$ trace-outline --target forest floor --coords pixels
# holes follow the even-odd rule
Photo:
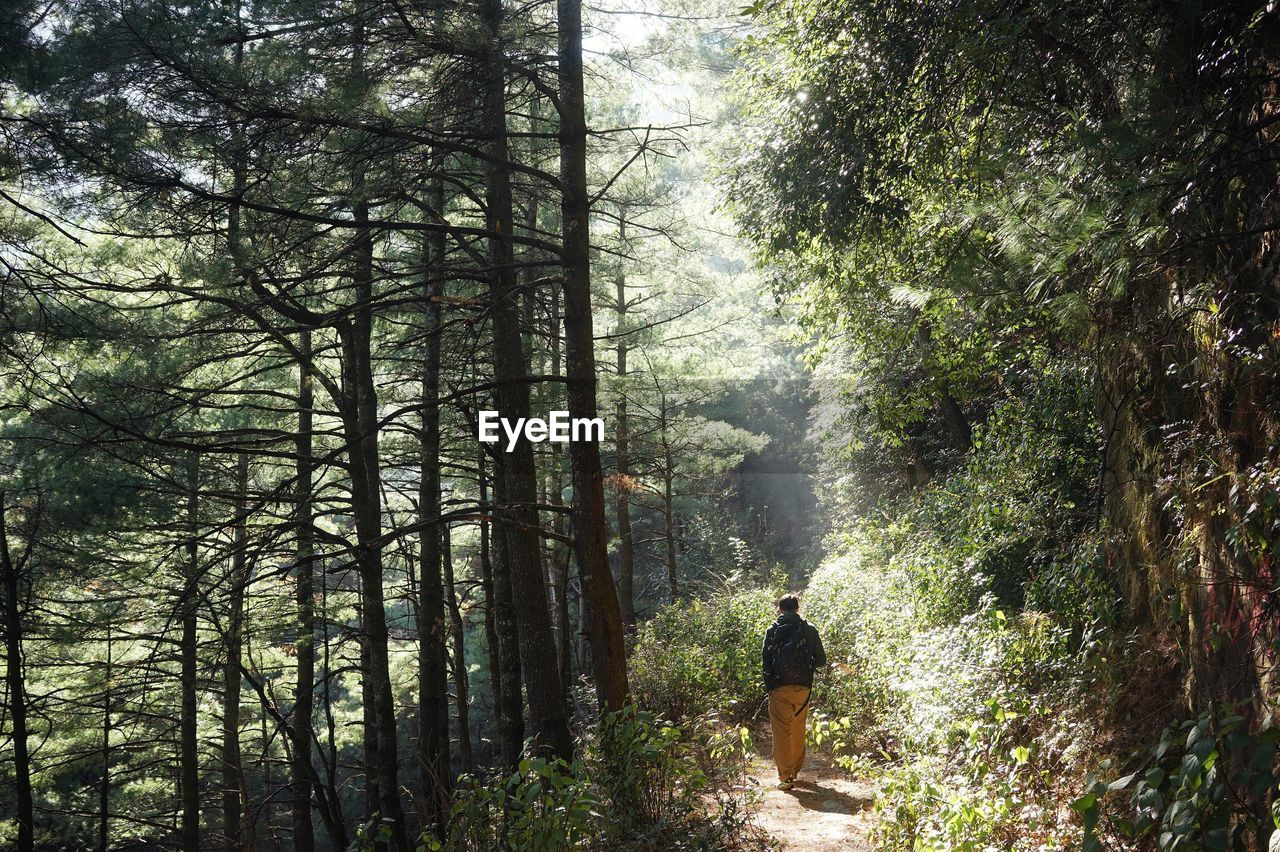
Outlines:
[[[781,843],[781,848],[790,852],[820,852],[824,850],[870,850],[874,848],[869,838],[874,789],[870,784],[856,780],[832,764],[828,756],[811,754],[795,786],[789,792],[777,789],[776,770],[768,753],[756,757],[749,763],[748,776],[761,795],[754,807],[754,824]]]

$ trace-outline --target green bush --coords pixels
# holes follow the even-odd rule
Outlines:
[[[894,752],[904,720],[899,689],[902,673],[902,661],[908,657],[912,633],[913,609],[904,574],[895,576],[885,569],[886,555],[878,541],[861,529],[840,542],[845,554],[818,567],[803,598],[804,615],[821,633],[831,666],[816,678],[812,704],[815,723],[828,717],[836,721],[848,719],[826,742],[839,752]]]
[[[578,763],[572,765],[539,757],[525,757],[515,772],[506,777],[486,781],[475,777],[463,777],[457,791],[451,813],[445,848],[452,850],[523,850],[546,852],[579,848],[595,835],[595,817],[600,811],[599,799]],[[426,849],[443,848],[432,839],[426,842]]]
[[[662,722],[648,712],[638,710],[632,705],[618,712],[607,715],[598,728],[597,737],[587,753],[588,767],[603,795],[617,824],[625,829],[669,825],[695,810],[698,796],[707,788],[707,776],[700,768],[690,747],[682,741],[680,729]]]
[[[1028,852],[1070,848],[1074,828],[1056,805],[1060,797],[1056,784],[1061,760],[1053,742],[1071,722],[1060,715],[1060,708],[1036,703],[1016,691],[1000,694],[988,700],[983,714],[952,725],[947,736],[930,749],[918,749],[884,769],[877,798],[874,836],[881,848],[918,850],[922,852],[1021,850]]]
[[[846,538],[848,553],[817,571],[806,594],[806,613],[826,638],[829,654],[839,665],[816,682],[811,743],[830,748],[846,766],[863,771],[872,757],[880,774],[877,833],[882,848],[930,850],[1064,849],[1073,830],[1057,805],[1065,796],[1058,781],[1064,750],[1078,749],[1090,730],[1075,711],[1093,668],[1078,630],[1052,614],[1002,609],[991,592],[980,598],[974,609],[954,623],[929,625],[915,621],[914,575],[883,554],[886,537],[864,526],[859,535]]]
[[[720,595],[705,601],[694,601],[666,607],[639,629],[631,660],[631,687],[638,703],[669,718],[690,719],[719,711],[729,724],[751,718],[763,704],[764,694],[760,668],[760,648],[765,632],[774,619],[777,589],[752,589]]]
[[[746,826],[738,798],[719,794],[715,808],[707,805],[713,799],[712,778],[725,776],[723,763],[734,755],[732,749],[716,748],[717,734],[705,730],[708,719],[691,719],[683,730],[652,715],[631,705],[602,719],[593,742],[588,745],[584,761],[608,815],[607,832],[611,848],[679,850],[717,850],[736,844]]]
[[[463,777],[456,793],[444,842],[428,833],[420,844],[422,850],[552,852],[567,850],[707,850],[745,847],[746,817],[736,796],[712,793],[709,782],[720,774],[715,763],[734,756],[735,749],[703,746],[717,739],[702,732],[694,736],[631,705],[604,718],[587,739],[582,758],[572,763],[527,755],[512,774],[491,778]],[[356,848],[371,847],[380,825],[364,826]]]
[[[1256,732],[1250,732],[1244,718],[1229,708],[1217,713],[1209,712],[1165,730],[1158,745],[1152,747],[1132,773],[1108,782],[1090,775],[1086,793],[1071,805],[1084,818],[1084,852],[1096,852],[1111,847],[1104,838],[1151,839],[1160,851],[1201,850],[1209,852],[1280,847],[1280,800],[1275,800],[1277,744],[1280,740],[1280,729],[1266,720]]]

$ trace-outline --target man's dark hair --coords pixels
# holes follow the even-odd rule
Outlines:
[[[786,593],[779,598],[776,603],[778,608],[784,611],[795,612],[799,610],[800,604],[799,595],[792,593]]]

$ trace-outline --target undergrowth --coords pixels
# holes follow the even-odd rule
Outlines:
[[[561,850],[669,850],[673,852],[758,848],[743,799],[734,791],[742,789],[749,740],[740,728],[726,728],[716,716],[702,717],[677,726],[633,705],[607,716],[589,733],[580,757],[571,763],[528,754],[511,774],[494,777],[463,777],[456,793],[443,840],[428,832],[421,841],[419,850],[553,852]]]

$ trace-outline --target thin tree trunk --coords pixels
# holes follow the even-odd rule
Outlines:
[[[379,757],[376,712],[375,704],[367,699],[361,701],[361,716],[364,778],[365,784],[364,793],[366,819],[379,812],[381,800],[379,793],[378,774]],[[365,607],[362,580],[361,585],[361,600],[357,613],[360,628],[359,639],[359,660],[361,695],[366,697],[370,694],[371,658],[367,632],[367,621],[364,614]]]
[[[502,690],[504,669],[497,624],[499,604],[494,571],[494,549],[492,543],[490,523],[483,520],[479,523],[480,543],[479,558],[482,588],[485,600],[484,628],[489,666],[489,677],[493,712],[498,726],[501,752],[503,756],[504,765],[510,765],[506,745],[507,731],[504,725],[503,710],[504,706]],[[479,503],[483,511],[488,512],[488,481],[486,477],[485,452],[481,446],[478,456],[477,476]],[[518,756],[518,744],[514,750]]]
[[[353,323],[343,327],[344,371],[354,386],[354,399],[349,399],[344,414],[344,430],[349,449],[352,501],[358,544],[356,559],[361,581],[363,651],[363,705],[370,710],[370,721],[373,753],[367,755],[370,791],[376,796],[377,812],[391,823],[391,847],[399,852],[409,847],[399,797],[396,723],[389,668],[389,636],[384,599],[381,543],[381,503],[377,427],[377,402],[371,363],[371,312],[366,308],[356,309]],[[357,257],[356,302],[367,306],[371,293],[372,267],[372,242],[367,227],[368,205],[357,204],[356,221],[365,223]]]
[[[351,199],[354,236],[352,278],[353,306],[351,318],[339,324],[345,392],[341,408],[350,471],[352,506],[358,546],[355,559],[361,579],[363,645],[364,649],[363,703],[368,709],[374,743],[366,743],[366,770],[371,792],[376,794],[377,812],[388,824],[389,844],[379,841],[375,846],[405,852],[409,847],[399,792],[397,723],[389,669],[389,636],[384,597],[381,535],[382,525],[378,403],[372,364],[374,241],[363,164],[357,163],[353,170]],[[352,76],[362,91],[368,85],[364,63],[364,27],[361,7],[354,22]]]
[[[553,540],[548,542],[544,551],[545,570],[557,660],[563,690],[566,696],[571,696],[572,678],[571,662],[568,650],[572,627],[569,620],[566,593],[566,580],[571,549]],[[553,518],[550,524],[557,533],[564,534],[565,530],[560,518]],[[547,499],[549,505],[558,505],[559,501],[549,494]],[[553,447],[553,463],[558,464],[558,454]],[[557,486],[559,477],[553,477],[552,485]]]
[[[672,604],[679,599],[679,587],[677,569],[674,500],[674,484],[675,470],[674,461],[668,438],[668,422],[666,397],[664,393],[660,399],[659,430],[663,464],[662,474],[663,482],[663,510],[665,549],[669,590]]]
[[[572,647],[575,654],[576,669],[580,677],[592,679],[592,660],[589,641],[585,630],[580,629],[574,634]],[[583,612],[585,608],[583,599],[580,573],[576,577],[569,573],[568,569],[572,562],[566,561],[566,580],[567,598],[570,602],[571,612],[575,602],[579,627],[584,622]]]
[[[597,412],[594,340],[590,286],[590,203],[586,180],[587,133],[584,104],[581,0],[557,0],[559,36],[560,127],[566,368],[569,413],[573,418],[596,418]],[[573,470],[575,548],[583,590],[585,624],[592,651],[594,682],[602,710],[619,710],[627,700],[628,689],[623,630],[617,594],[608,563],[603,480],[598,441],[576,441],[569,446]]]
[[[260,715],[260,737],[261,747],[259,761],[265,798],[262,804],[262,833],[268,837],[271,849],[280,850],[280,838],[275,826],[275,799],[274,780],[272,772],[271,745],[273,737],[268,731],[266,712]],[[251,820],[249,827],[250,831],[246,840],[246,848],[252,851],[259,835],[258,824]]]
[[[322,662],[323,706],[325,717],[327,752],[324,794],[331,816],[325,823],[335,848],[342,850],[347,848],[346,823],[343,813],[337,778],[338,762],[338,749],[336,739],[336,720],[334,712],[333,673],[331,662],[329,587],[327,571],[321,570],[319,574],[320,579],[322,642]]]
[[[8,540],[7,511],[4,492],[0,490],[0,569],[3,573],[4,605],[4,625],[6,660],[6,680],[13,752],[15,794],[17,809],[17,849],[21,852],[31,852],[34,848],[34,808],[28,738],[27,707],[23,661],[23,627],[21,619],[19,566],[13,560]]]
[[[573,630],[568,603],[568,587],[569,559],[573,550],[552,540],[548,544],[549,553],[549,582],[554,601],[554,623],[558,664],[560,668],[562,688],[567,696],[571,695],[573,672],[571,647]],[[561,345],[561,287],[555,284],[550,290],[549,321],[550,356],[550,374],[557,377],[561,375],[562,366]],[[551,445],[552,457],[548,501],[554,508],[563,506],[563,448],[558,442]],[[569,531],[564,513],[554,512],[551,521],[553,528],[561,534],[568,535]]]
[[[522,705],[522,685],[523,675],[518,638],[517,620],[510,575],[509,540],[500,528],[492,538],[492,568],[496,633],[499,659],[497,673],[499,681],[497,714],[503,765],[513,768],[519,761],[525,733]],[[503,485],[503,465],[495,465],[494,488],[494,504],[500,504],[505,501]]]
[[[670,597],[672,602],[679,600],[679,590],[675,536],[675,523],[673,505],[671,480],[667,479],[664,484],[664,497],[663,501],[664,519],[664,530],[667,571]]]
[[[242,450],[238,455],[236,468],[232,568],[229,586],[228,619],[225,640],[227,657],[223,674],[223,700],[221,766],[221,784],[223,848],[228,852],[237,852],[250,846],[244,831],[245,783],[239,737],[241,690],[242,636],[245,587],[247,583],[247,528],[245,516],[248,482],[248,454]],[[244,269],[241,245],[241,213],[239,201],[246,189],[245,146],[243,128],[238,117],[232,117],[231,147],[233,182],[233,199],[228,212],[228,251],[235,269]],[[238,71],[243,63],[244,48],[242,40],[236,42],[234,58],[235,67]],[[241,32],[241,2],[233,3],[237,34]]]
[[[573,746],[554,647],[541,564],[537,502],[537,477],[532,444],[522,437],[504,460],[500,472],[503,502],[499,508],[503,519],[501,537],[505,539],[512,595],[521,603],[516,612],[522,672],[533,735],[538,748],[563,758],[571,757]],[[500,416],[512,421],[530,416],[528,371],[522,342],[512,240],[514,221],[510,176],[505,91],[505,60],[500,43],[504,11],[501,0],[484,0],[481,7],[487,43],[484,77],[486,134],[489,154],[485,164],[486,190],[486,226],[489,233],[489,278],[496,392]]]
[[[199,587],[199,565],[198,558],[200,465],[198,452],[190,452],[188,462],[187,529],[187,564],[180,604],[182,615],[180,684],[181,698],[180,725],[180,786],[182,807],[181,820],[181,847],[184,852],[200,852],[200,803],[197,728],[197,614]]]
[[[460,765],[464,773],[471,774],[475,767],[469,720],[469,680],[465,657],[465,626],[457,595],[452,556],[451,529],[446,522],[442,527],[442,550],[445,586],[450,623],[452,644],[452,664],[456,696],[455,701],[457,719]]]
[[[236,518],[233,537],[232,567],[229,585],[230,596],[225,634],[226,660],[223,676],[223,696],[221,770],[223,832],[223,848],[228,852],[238,852],[245,847],[242,820],[244,780],[239,735],[241,692],[242,635],[245,586],[247,582],[247,529],[245,519],[248,483],[248,454],[242,450],[238,455],[236,469],[236,499],[233,511]]]
[[[113,726],[111,717],[112,709],[113,648],[112,617],[108,615],[105,634],[106,653],[103,700],[101,763],[101,772],[99,784],[99,805],[98,848],[99,852],[107,852],[110,840],[109,831],[109,813],[111,773],[111,750],[110,737]]]
[[[315,844],[311,807],[312,789],[312,726],[315,668],[314,556],[313,509],[314,468],[312,439],[314,395],[311,359],[312,335],[310,328],[300,332],[299,348],[301,355],[299,370],[297,459],[296,576],[295,601],[297,622],[296,659],[297,660],[291,760],[293,848],[298,852],[314,852]]]
[[[426,349],[421,382],[421,417],[419,507],[418,646],[419,727],[418,758],[423,798],[427,808],[422,818],[433,825],[442,839],[448,814],[450,790],[450,773],[446,628],[441,571],[441,539],[440,530],[441,500],[439,406],[442,312],[441,264],[445,249],[443,231],[426,237],[424,248],[424,269],[423,314]],[[443,208],[444,192],[440,179],[432,180],[427,203],[436,210]]]
[[[944,392],[939,402],[948,431],[952,439],[953,444],[961,453],[968,453],[972,448],[972,428],[959,403],[949,392]]]
[[[615,293],[618,337],[615,368],[618,379],[618,397],[615,408],[615,435],[617,482],[615,496],[618,537],[618,596],[623,629],[629,632],[635,629],[634,580],[635,554],[629,502],[630,459],[629,454],[629,430],[627,404],[628,344],[626,336],[627,308],[626,273],[620,267],[615,279]],[[626,210],[623,206],[619,212],[618,236],[621,244],[625,247],[626,235]]]
[[[535,319],[537,267],[538,249],[528,245],[523,252],[523,263],[520,276],[521,307],[526,363],[533,364],[535,353]],[[529,104],[529,154],[533,163],[539,163],[539,144],[541,97],[534,91]],[[540,211],[540,200],[537,191],[530,191],[526,199],[522,227],[528,237],[536,238]]]

